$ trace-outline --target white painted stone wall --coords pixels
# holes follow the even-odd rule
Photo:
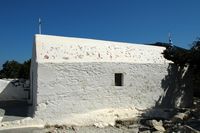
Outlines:
[[[18,84],[17,82],[17,84],[11,83],[15,80],[6,80],[0,79],[0,101],[18,100],[26,100],[28,95],[28,93],[24,91],[25,87],[24,89],[23,85]]]
[[[163,52],[164,48],[160,47],[124,43],[86,39],[72,38],[41,35],[36,35],[35,41],[35,45],[33,49],[32,68],[32,77],[33,99],[34,117],[42,120],[48,123],[63,123],[81,125],[85,125],[97,123],[112,123],[117,119],[137,116],[139,113],[138,109],[146,109],[155,106],[160,97],[164,95],[164,90],[162,87],[162,81],[168,73],[167,69],[170,62],[164,59],[161,53]],[[114,81],[114,73],[123,73],[124,77],[124,86],[115,86]]]
[[[36,61],[39,63],[45,63],[50,62],[54,63],[73,62],[119,62],[142,63],[146,63],[165,64],[169,62],[170,61],[165,60],[161,53],[163,52],[164,48],[164,47],[151,46],[139,44],[135,44],[125,43],[118,42],[104,41],[89,39],[85,39],[65,37],[46,36],[42,35],[36,35],[36,44],[37,42],[36,49]]]

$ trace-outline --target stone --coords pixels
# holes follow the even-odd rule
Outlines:
[[[139,133],[151,133],[151,131],[150,130],[147,130],[143,131],[139,131]]]
[[[172,121],[168,120],[164,120],[163,122],[163,126],[168,129],[169,128],[171,128],[174,124]]]
[[[98,122],[99,123],[94,123],[94,126],[98,128],[103,128],[108,126],[108,123]]]
[[[187,121],[186,120],[185,125],[187,125],[195,129],[200,130],[200,119],[191,119]]]
[[[133,125],[129,125],[128,128],[130,129],[139,127],[139,125],[137,124],[131,124]]]
[[[145,131],[150,131],[151,129],[149,126],[141,125],[140,124],[139,129],[140,132]]]
[[[155,109],[145,112],[144,116],[150,119],[155,119],[168,120],[172,117],[174,117],[172,116],[176,113],[175,110],[169,109]]]
[[[139,128],[138,125],[134,125],[136,126],[133,126],[130,128],[129,129],[130,132],[133,133],[138,133],[139,132]]]
[[[5,112],[5,110],[4,109],[0,109],[0,122],[2,122]]]
[[[190,112],[188,111],[184,112],[186,113],[177,113],[172,119],[173,122],[179,123],[184,121],[185,120],[189,119]]]
[[[197,130],[187,125],[186,125],[179,127],[178,131],[182,133],[182,132],[185,133],[200,133],[200,131]]]
[[[191,112],[192,116],[198,119],[200,119],[200,109],[193,109]]]
[[[136,118],[132,118],[119,120],[116,120],[115,124],[118,124],[128,127],[131,125],[137,124],[139,120],[137,117]]]
[[[158,131],[164,132],[165,130],[164,126],[163,128],[163,123],[160,119],[160,121],[154,120],[150,120],[146,122],[148,123],[147,124],[152,127]]]
[[[151,133],[163,133],[163,131],[154,131]]]

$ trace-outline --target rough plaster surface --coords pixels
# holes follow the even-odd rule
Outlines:
[[[128,118],[136,116],[140,114],[139,109],[144,109],[151,108],[158,105],[163,101],[170,104],[170,98],[164,95],[172,96],[174,86],[168,86],[169,83],[175,84],[175,82],[168,82],[172,79],[176,79],[176,75],[169,76],[169,66],[172,66],[169,61],[165,60],[162,55],[164,48],[162,47],[150,46],[115,42],[86,39],[72,38],[40,35],[36,35],[35,42],[33,49],[32,66],[31,71],[33,112],[34,118],[39,119],[50,124],[55,123],[63,123],[81,125],[86,125],[98,123],[109,124],[113,124],[116,119]],[[123,73],[123,86],[115,86],[114,79],[114,73]]]
[[[142,64],[120,63],[74,63],[54,64],[46,63],[44,64],[38,64],[38,82],[37,105],[35,116],[49,122],[53,119],[61,120],[68,123],[69,119],[73,119],[76,114],[82,118],[79,114],[86,114],[96,110],[109,109],[113,110],[118,109],[129,109],[124,112],[116,113],[115,120],[118,117],[126,117],[133,113],[137,112],[136,108],[143,109],[149,108],[154,106],[156,102],[163,93],[164,91],[161,87],[161,80],[167,72],[162,70],[167,70],[167,65],[149,64]],[[124,77],[124,86],[114,86],[114,73],[123,73]],[[97,118],[105,116],[102,120],[106,120],[107,116],[105,112],[102,112],[98,112],[98,117],[93,117],[95,115],[88,115],[92,117],[84,117],[86,119],[99,119]],[[75,123],[88,124],[81,120],[77,122],[78,118]]]
[[[25,92],[23,86],[20,85],[16,86],[12,83],[12,80],[4,80],[0,79],[0,101],[15,100],[23,100],[27,99],[27,92]]]
[[[105,41],[90,39],[86,39],[66,37],[51,36],[43,35],[36,35],[36,41],[37,45],[36,48],[37,54],[36,52],[37,59],[36,57],[37,62],[55,62],[53,63],[60,62],[120,62],[143,63],[153,63],[160,64],[167,63],[170,61],[165,60],[161,53],[163,52],[164,48],[164,47],[151,46],[139,44],[134,44],[118,42]]]

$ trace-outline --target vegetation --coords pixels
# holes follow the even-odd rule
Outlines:
[[[166,50],[164,50],[163,54],[165,58],[174,62],[174,63],[179,65],[180,66],[189,65],[193,67],[199,67],[200,65],[200,39],[197,39],[199,40],[193,42],[192,45],[192,46],[189,50],[185,49],[175,46],[170,45],[166,46]]]
[[[1,71],[0,69],[0,79],[5,78],[13,78],[11,79],[18,78],[29,79],[30,73],[30,65],[31,61],[30,59],[24,62],[25,63],[20,63],[16,61],[12,60],[13,61],[7,61],[3,64],[2,69]]]
[[[186,49],[179,47],[173,45],[168,43],[157,42],[153,44],[148,44],[151,45],[166,47],[166,48],[163,52],[163,56],[168,60],[170,60],[179,66],[183,66],[188,65],[195,67],[196,67],[200,66],[200,38],[197,39],[197,40],[192,43],[192,47],[190,49]]]
[[[166,48],[163,52],[164,57],[169,60],[173,61],[176,66],[177,66],[177,70],[176,71],[181,75],[178,77],[182,77],[179,80],[178,84],[180,85],[181,81],[185,87],[188,86],[188,88],[191,88],[191,84],[194,92],[194,96],[199,97],[200,97],[200,92],[199,88],[200,84],[200,39],[198,39],[192,43],[192,47],[189,49],[184,49],[176,46],[170,45],[166,46]],[[187,76],[191,76],[190,77],[192,84],[190,83],[188,85],[186,80],[185,80]],[[181,86],[180,88],[182,88]]]

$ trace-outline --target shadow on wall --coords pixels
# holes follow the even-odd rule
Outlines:
[[[11,81],[0,80],[0,109],[6,110],[5,111],[5,116],[7,117],[11,116],[24,117],[28,115],[28,105],[26,101],[27,100],[26,97],[27,93],[28,92],[24,91],[24,87],[18,84],[19,83],[14,83],[13,81],[9,82]]]
[[[200,99],[200,71],[199,66],[194,66],[194,72],[193,72],[195,77],[193,78],[195,79],[194,82],[193,91],[194,89],[194,97],[199,97]]]
[[[183,108],[192,106],[193,100],[193,78],[194,80],[193,73],[193,69],[190,67],[179,66],[175,64],[169,64],[168,69],[168,73],[162,81],[161,83],[162,87],[164,90],[164,95],[161,97],[159,99],[156,104],[156,107],[167,108],[176,108],[183,107]]]
[[[193,91],[194,87],[198,87],[200,84],[196,84],[195,81],[197,79],[195,75],[195,71],[194,67],[188,66],[179,66],[175,64],[169,64],[168,69],[168,73],[161,82],[161,85],[164,91],[164,94],[159,98],[154,107],[151,108],[144,111],[141,117],[142,117],[143,121],[140,121],[145,125],[145,124],[148,120],[152,121],[153,120],[161,121],[162,123],[161,127],[164,127],[167,131],[165,132],[171,132],[173,131],[178,132],[180,129],[182,133],[181,127],[183,127],[188,124],[191,128],[197,129],[199,128],[198,124],[198,120],[193,121],[193,118],[188,120],[191,116],[188,116],[192,114],[191,112],[187,117],[187,112],[185,108],[194,107],[193,102]],[[181,114],[185,114],[182,121],[182,115],[179,114]],[[181,126],[177,126],[177,123],[181,124]],[[188,130],[189,133],[193,130]],[[192,123],[189,122],[191,119]],[[178,113],[180,116],[175,116],[178,115]],[[149,126],[147,123],[146,125]]]
[[[161,85],[164,90],[164,94],[159,98],[154,107],[151,108],[146,110],[142,115],[142,116],[150,118],[158,119],[159,117],[160,119],[167,118],[165,119],[171,118],[174,114],[175,112],[173,111],[179,108],[184,108],[191,107],[193,104],[193,97],[194,77],[195,79],[194,75],[193,68],[189,67],[185,67],[183,66],[181,67],[175,64],[169,64],[168,69],[168,73],[161,82]]]

